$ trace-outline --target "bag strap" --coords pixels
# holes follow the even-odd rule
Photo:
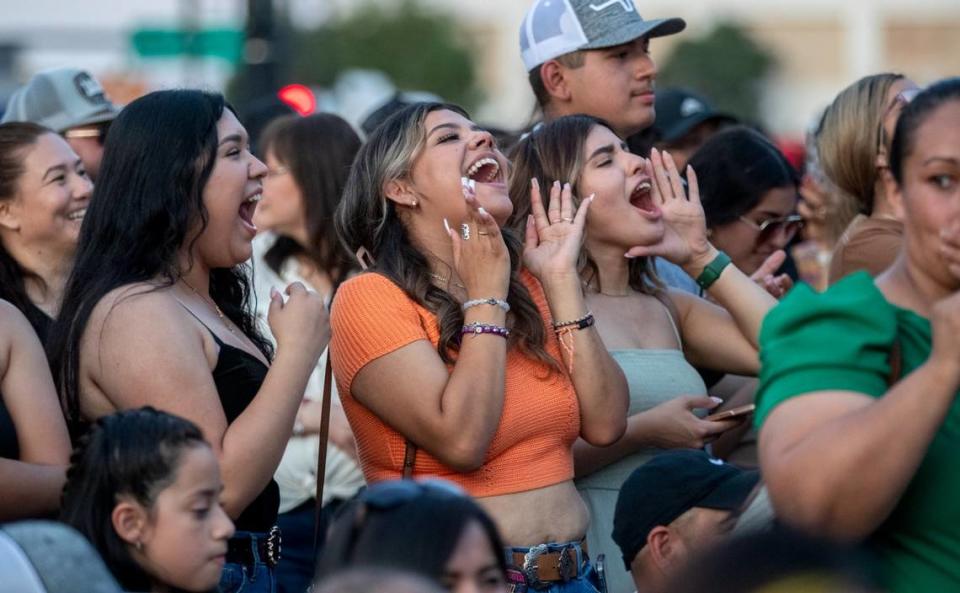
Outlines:
[[[328,348],[324,375],[323,390],[321,405],[321,424],[320,424],[316,479],[315,508],[314,549],[316,549],[320,536],[322,505],[322,497],[325,479],[326,457],[328,446],[330,413],[332,381],[332,366],[330,353]]]

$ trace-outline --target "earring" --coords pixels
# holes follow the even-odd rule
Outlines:
[[[143,542],[139,540],[138,539],[135,543],[135,546],[138,552],[142,552],[143,546]]]
[[[417,208],[417,200],[413,199],[415,200],[412,200],[410,206],[415,208],[416,206]]]

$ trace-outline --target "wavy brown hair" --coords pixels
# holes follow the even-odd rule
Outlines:
[[[426,141],[424,122],[428,114],[440,110],[448,110],[470,118],[463,109],[455,105],[431,102],[411,104],[395,114],[378,127],[360,150],[353,164],[335,219],[338,236],[349,252],[355,253],[363,247],[376,263],[370,269],[385,276],[396,284],[414,301],[436,315],[440,326],[440,337],[437,350],[444,362],[452,363],[459,348],[464,316],[460,303],[447,292],[433,284],[427,256],[414,246],[393,202],[384,195],[383,189],[389,181],[408,178],[414,163],[422,152]],[[500,229],[512,264],[507,300],[510,305],[506,323],[511,327],[509,346],[518,346],[523,353],[556,369],[558,363],[545,351],[546,328],[542,317],[528,290],[519,277],[522,243],[518,235],[509,229]]]
[[[531,211],[531,179],[535,178],[544,190],[544,208],[549,207],[549,192],[545,190],[556,181],[571,183],[575,208],[579,208],[580,203],[578,187],[580,175],[585,164],[586,139],[594,127],[602,126],[612,130],[611,126],[600,118],[584,115],[571,115],[559,118],[537,128],[514,146],[509,155],[513,165],[510,176],[509,193],[515,207],[507,226],[519,232],[525,228],[527,218]],[[636,257],[628,263],[628,281],[631,288],[644,294],[654,294],[663,289],[663,285],[656,275],[651,257]],[[581,250],[577,268],[585,282],[592,283],[601,290],[598,267],[585,246]]]

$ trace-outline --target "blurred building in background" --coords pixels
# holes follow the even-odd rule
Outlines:
[[[689,22],[686,33],[653,42],[652,50],[659,64],[666,64],[676,45],[705,35],[722,23],[734,23],[773,58],[773,65],[760,86],[760,102],[754,118],[776,134],[799,137],[811,118],[844,86],[863,74],[887,70],[901,71],[921,83],[960,72],[960,0],[717,0],[639,0],[639,12],[646,18],[681,16]],[[86,68],[102,79],[113,99],[122,103],[155,88],[191,86],[225,90],[246,60],[263,60],[265,47],[244,42],[249,0],[31,0],[5,12],[0,22],[0,99],[4,100],[12,89],[40,69],[68,65]],[[480,0],[476,1],[418,0],[423,7],[448,15],[457,30],[450,32],[470,47],[478,93],[474,112],[478,120],[504,127],[522,127],[531,117],[534,103],[518,53],[518,26],[529,4],[528,0]],[[353,121],[391,90],[390,81],[378,75],[351,72],[321,93],[320,108],[342,111]],[[365,0],[272,0],[278,19],[297,29],[312,29],[362,10]],[[366,0],[378,7],[404,9],[411,0]],[[310,55],[308,60],[323,61],[324,55]],[[285,51],[296,51],[297,44],[289,43]],[[413,45],[419,41],[413,37],[401,41]],[[312,84],[310,80],[284,80]]]

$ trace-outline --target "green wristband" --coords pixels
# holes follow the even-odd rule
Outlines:
[[[716,257],[707,265],[696,279],[697,284],[704,290],[708,290],[716,281],[720,276],[722,272],[731,262],[730,257],[722,251],[718,251]]]

